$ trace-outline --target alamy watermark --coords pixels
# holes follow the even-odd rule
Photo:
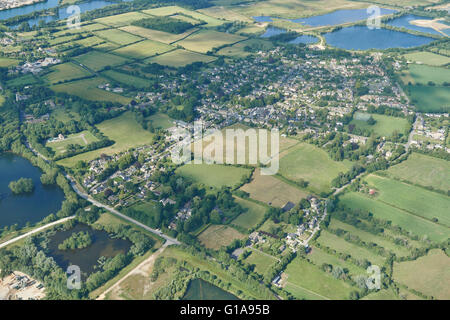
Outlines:
[[[67,14],[69,14],[69,16],[67,19],[67,27],[70,29],[80,29],[81,23],[81,8],[77,5],[70,5],[66,10]]]
[[[380,7],[373,5],[368,7],[366,11],[368,15],[368,18],[366,22],[367,27],[371,30],[376,29],[380,29],[381,27],[381,11]]]
[[[277,173],[279,168],[279,138],[280,134],[278,129],[256,129],[250,128],[245,130],[238,128],[234,129],[228,128],[223,131],[216,129],[208,129],[204,130],[202,121],[194,121],[193,130],[187,128],[178,126],[171,136],[178,141],[171,150],[171,157],[173,162],[177,164],[185,164],[187,163],[200,164],[204,163],[209,164],[247,164],[252,165],[261,164],[261,175],[273,175]]]
[[[67,280],[67,288],[70,290],[76,289],[77,290],[81,289],[81,271],[79,266],[75,265],[69,265],[67,269],[66,274],[68,275]]]

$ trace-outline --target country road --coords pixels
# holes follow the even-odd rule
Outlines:
[[[63,223],[74,218],[75,218],[75,216],[71,216],[53,222],[37,228],[24,234],[2,243],[0,245],[0,249],[20,240],[25,238],[31,235],[39,232],[45,229],[55,225]]]

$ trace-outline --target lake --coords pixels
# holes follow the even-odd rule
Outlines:
[[[306,35],[301,35],[293,40],[289,41],[289,43],[294,44],[300,44],[298,43],[308,44],[317,43],[319,40],[320,39],[314,36]]]
[[[266,38],[267,38],[284,33],[286,33],[286,31],[287,30],[274,27],[268,27],[265,32],[265,33],[261,35],[261,37]]]
[[[40,182],[41,170],[35,167],[26,159],[10,153],[4,153],[0,155],[0,227],[9,226],[17,223],[21,228],[28,222],[35,223],[40,221],[45,217],[60,210],[62,201],[64,200],[64,193],[58,186],[45,186]],[[22,177],[32,179],[35,187],[31,194],[13,195],[8,186],[9,182],[17,180]]]
[[[348,10],[339,10],[329,13],[321,15],[304,18],[294,19],[284,19],[275,17],[267,16],[257,16],[252,18],[257,22],[272,22],[274,18],[280,19],[314,27],[323,26],[330,26],[354,22],[366,19],[373,15],[372,13],[368,14],[366,9],[352,9]],[[398,11],[395,10],[380,8],[380,15],[384,15],[391,14]]]
[[[182,300],[240,300],[236,296],[202,279],[198,278],[197,279],[191,280],[189,284],[185,294]]]
[[[79,266],[83,275],[87,276],[96,271],[94,266],[98,265],[97,260],[102,256],[109,258],[115,256],[120,253],[126,254],[132,245],[130,240],[114,239],[105,231],[101,230],[96,230],[85,224],[78,223],[76,226],[69,230],[57,231],[54,235],[49,237],[50,240],[48,246],[48,255],[54,258],[55,262],[65,271],[69,265],[75,265]],[[57,246],[74,233],[82,232],[80,231],[87,231],[91,234],[93,241],[91,245],[85,248],[72,250],[59,250]]]
[[[421,32],[426,33],[438,35],[442,35],[442,34],[435,30],[431,28],[423,27],[414,25],[410,23],[411,21],[416,20],[432,20],[432,19],[415,15],[408,14],[394,19],[385,23],[388,25],[401,28],[405,28],[407,29]],[[449,34],[450,34],[450,28],[448,29],[443,30],[444,33]]]
[[[385,49],[394,48],[407,48],[419,46],[427,44],[433,41],[433,38],[423,36],[419,36],[397,31],[385,29],[375,29],[371,30],[365,26],[352,26],[328,33],[324,35],[327,43],[332,46],[344,49],[351,50]]]

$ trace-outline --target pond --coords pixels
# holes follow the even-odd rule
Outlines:
[[[411,21],[418,20],[432,20],[432,19],[415,15],[408,14],[394,19],[385,23],[388,25],[401,28],[405,28],[407,29],[421,32],[426,33],[438,35],[442,35],[441,33],[431,28],[418,26],[415,25],[410,23]],[[450,28],[443,30],[443,32],[450,35]]]
[[[191,280],[189,284],[185,294],[182,300],[240,300],[236,296],[202,279],[198,278],[197,279]]]
[[[294,19],[284,19],[275,17],[267,16],[257,16],[252,18],[257,22],[272,22],[274,18],[280,19],[314,27],[323,26],[330,26],[354,22],[367,19],[372,16],[372,13],[367,13],[367,9],[351,9],[347,10],[339,10],[329,13],[321,15],[304,18]],[[380,14],[381,16],[394,13],[397,11],[395,10],[380,8]]]
[[[294,44],[300,44],[298,43],[308,44],[317,43],[319,40],[320,39],[314,36],[308,35],[302,35],[290,41],[289,43]]]
[[[265,33],[261,35],[261,37],[266,38],[267,38],[284,33],[286,33],[286,31],[287,30],[274,27],[268,27],[265,32]]]
[[[395,48],[407,48],[425,45],[433,41],[435,39],[429,37],[413,35],[408,33],[385,29],[370,29],[365,26],[352,26],[328,33],[324,34],[326,41],[329,45],[343,49],[352,50],[384,49]]]
[[[130,240],[116,239],[112,238],[106,231],[100,230],[96,230],[87,225],[79,223],[69,230],[58,231],[49,238],[48,250],[48,255],[54,258],[55,262],[65,271],[69,265],[75,265],[79,266],[83,275],[89,275],[95,271],[95,266],[98,265],[98,259],[103,256],[108,258],[113,257],[120,253],[126,254],[132,245]],[[62,243],[66,239],[71,236],[73,232],[77,233],[82,231],[90,233],[93,241],[91,245],[85,248],[72,250],[62,250],[58,249],[58,245]]]
[[[40,221],[49,214],[58,212],[64,199],[64,193],[58,186],[45,186],[41,184],[40,177],[42,173],[40,169],[34,166],[26,159],[10,153],[0,153],[0,227],[9,226],[17,223],[21,228],[28,222],[35,223]],[[32,179],[34,183],[34,191],[29,194],[14,195],[11,191],[8,186],[11,181],[15,181],[23,177]]]

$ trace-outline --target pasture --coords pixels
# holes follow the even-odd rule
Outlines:
[[[250,198],[257,200],[276,207],[283,207],[288,202],[298,203],[303,198],[307,198],[308,193],[281,180],[274,176],[268,175],[261,175],[259,169],[256,169],[253,175],[250,183],[244,185],[240,189],[250,194]]]
[[[347,172],[351,167],[351,162],[346,160],[339,162],[332,160],[329,156],[327,152],[315,146],[304,143],[302,143],[281,154],[279,174],[288,179],[295,181],[302,179],[309,182],[308,189],[315,193],[328,192],[331,190],[331,181],[341,172]]]
[[[97,125],[97,128],[106,136],[115,142],[112,146],[88,152],[69,158],[58,161],[58,164],[69,167],[74,166],[79,160],[89,161],[98,157],[103,153],[110,155],[124,151],[142,145],[150,144],[154,135],[143,129],[136,121],[133,113],[129,112],[126,112],[118,117],[108,120],[106,120]]]
[[[406,93],[411,97],[412,104],[416,107],[418,111],[423,112],[450,112],[450,88],[442,86],[423,86],[413,85],[407,87]]]
[[[411,183],[433,188],[447,192],[450,188],[450,163],[445,160],[417,153],[412,153],[407,160],[389,168],[387,172],[392,178],[403,180]]]
[[[216,54],[236,58],[244,58],[251,54],[251,52],[247,51],[246,48],[252,46],[259,47],[265,50],[268,50],[274,46],[268,41],[261,40],[257,39],[250,39],[248,40],[242,41],[230,46],[220,49]]]
[[[167,129],[174,126],[174,122],[167,114],[161,113],[156,113],[146,118],[146,120],[149,120],[154,128],[159,129]]]
[[[50,84],[54,84],[67,81],[81,78],[86,77],[92,74],[82,67],[71,62],[66,63],[60,64],[50,67],[51,72],[47,74],[43,77],[45,81],[49,82]]]
[[[130,75],[125,73],[118,72],[114,70],[109,70],[102,72],[102,76],[104,76],[120,83],[131,86],[141,89],[143,88],[147,88],[152,84],[149,80],[135,76]]]
[[[373,187],[377,192],[376,200],[392,206],[406,211],[410,213],[424,218],[430,220],[437,218],[440,224],[450,227],[450,216],[448,213],[448,208],[450,208],[450,197],[415,186],[387,178],[374,175],[368,175],[364,180],[368,182],[369,186]]]
[[[356,209],[360,209],[371,212],[375,218],[389,221],[414,235],[416,235],[420,238],[426,238],[432,241],[440,242],[449,238],[450,234],[449,228],[442,226],[420,217],[409,213],[403,210],[373,199],[367,197],[359,193],[349,192],[340,197],[340,202],[350,208]]]
[[[317,247],[313,246],[311,250],[306,257],[308,259],[317,266],[321,267],[323,263],[330,264],[334,267],[340,267],[345,270],[346,268],[352,277],[359,275],[365,274],[367,272],[364,269],[340,258],[335,255],[327,253],[327,252]]]
[[[212,51],[213,49],[227,45],[230,45],[235,43],[246,39],[244,37],[232,34],[211,30],[206,30],[202,29],[202,30],[192,34],[186,38],[175,43],[189,50],[198,52],[202,53],[206,53]]]
[[[409,288],[416,290],[428,296],[431,296],[437,299],[447,300],[450,299],[450,257],[445,254],[441,249],[434,249],[429,251],[427,255],[419,258],[413,261],[394,262],[393,273],[393,278],[395,281],[405,285]]]
[[[238,217],[231,222],[232,224],[246,229],[250,229],[255,227],[262,221],[267,210],[265,207],[252,201],[237,197],[235,197],[235,202],[245,209],[246,211],[238,216]]]
[[[178,6],[166,6],[168,7],[163,7],[152,9],[147,10],[143,10],[144,13],[152,15],[161,16],[172,16],[176,14],[182,14],[197,20],[206,22],[206,27],[215,27],[221,25],[225,23],[225,21],[217,19],[212,17],[193,10],[189,10]]]
[[[86,130],[81,132],[69,135],[64,140],[52,142],[47,142],[45,146],[50,148],[54,151],[56,156],[63,154],[66,150],[67,146],[71,144],[77,144],[81,146],[85,146],[89,144],[99,140],[90,132]]]
[[[354,115],[352,121],[351,119],[350,125],[353,125],[358,128],[362,129],[366,129],[378,136],[382,136],[387,137],[391,136],[395,132],[401,133],[405,133],[408,127],[408,123],[406,119],[402,118],[376,114],[370,114],[357,111]],[[367,121],[371,115],[376,122],[374,125],[368,125]]]
[[[402,74],[403,83],[408,84],[409,81],[414,85],[418,84],[427,85],[431,81],[437,85],[441,85],[445,82],[449,82],[450,76],[450,69],[439,67],[423,65],[416,64],[412,64],[405,73]]]
[[[119,28],[119,29],[138,36],[145,38],[150,40],[157,41],[168,44],[178,41],[186,37],[192,33],[198,30],[197,28],[193,28],[183,33],[179,34],[175,34],[162,31],[149,29],[137,26],[130,25],[126,26]]]
[[[413,61],[417,63],[424,64],[432,66],[442,66],[450,63],[450,59],[449,57],[430,52],[424,51],[420,51],[422,52],[414,52],[406,54],[403,57],[409,61]]]
[[[81,98],[94,101],[107,101],[120,103],[125,105],[129,103],[131,99],[105,90],[99,89],[98,86],[108,82],[107,80],[100,77],[93,78],[86,79],[60,84],[54,85],[50,87],[53,91],[58,92],[62,92],[80,97]]]
[[[255,269],[254,270],[261,275],[264,275],[269,268],[278,261],[277,260],[277,259],[268,255],[263,253],[256,249],[251,249],[250,254],[243,262],[251,265],[255,265]],[[268,279],[266,280],[270,280],[272,279]]]
[[[137,59],[143,59],[152,56],[164,53],[174,49],[175,48],[167,44],[151,40],[145,40],[140,42],[136,43],[114,50],[113,53],[127,57]]]
[[[176,49],[178,50],[171,51],[164,54],[149,58],[144,61],[146,63],[156,63],[165,66],[173,67],[177,68],[180,67],[184,67],[190,64],[197,62],[209,63],[214,61],[218,58],[211,56],[209,56],[198,53],[185,50],[181,49]]]
[[[19,60],[14,59],[10,58],[0,57],[0,67],[3,68],[7,68],[13,66],[17,66],[19,62]]]
[[[245,238],[245,235],[230,227],[223,225],[211,225],[198,236],[200,242],[205,248],[217,250],[224,246],[228,246],[230,244],[236,239],[241,239]]]
[[[250,173],[250,169],[225,165],[211,164],[186,164],[176,169],[176,173],[193,181],[211,187],[220,189],[223,186],[232,187],[239,184],[242,180],[243,177],[247,177]]]
[[[149,16],[143,13],[139,12],[126,12],[128,13],[119,14],[96,19],[94,21],[98,23],[103,24],[110,26],[115,27],[123,26],[131,24],[133,22],[147,18],[149,18]]]
[[[86,53],[73,58],[76,62],[94,71],[99,71],[103,70],[107,66],[111,67],[123,64],[127,62],[127,59],[119,56],[107,53],[96,51],[93,51]]]
[[[299,299],[304,298],[317,300],[328,299],[337,299],[339,300],[348,299],[350,292],[357,289],[344,282],[335,278],[330,274],[324,272],[314,265],[299,257],[297,257],[290,263],[288,265],[285,271],[287,275],[287,283],[285,289]],[[307,296],[305,298],[305,292]]]
[[[117,29],[106,29],[108,30],[103,30],[94,32],[95,35],[108,41],[111,42],[115,43],[119,45],[128,45],[132,43],[137,42],[143,39],[143,38],[137,36]]]

